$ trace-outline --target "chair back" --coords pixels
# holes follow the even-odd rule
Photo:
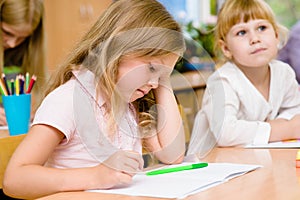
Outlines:
[[[24,138],[26,134],[22,134],[22,135],[13,136],[9,136],[1,138],[0,139],[0,188],[2,188],[2,184],[5,170],[8,163],[12,155],[16,148],[23,139]]]

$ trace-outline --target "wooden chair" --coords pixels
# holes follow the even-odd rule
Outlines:
[[[25,133],[21,135],[13,136],[9,136],[1,138],[0,139],[0,190],[2,187],[2,183],[5,170],[8,163],[12,155],[16,148],[23,139],[25,137]]]
[[[178,106],[183,122],[184,129],[185,135],[186,144],[188,145],[188,144],[190,140],[191,133],[190,132],[189,124],[186,113],[185,112],[183,106],[179,104]]]

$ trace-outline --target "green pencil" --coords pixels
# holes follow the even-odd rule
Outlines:
[[[158,170],[151,171],[146,173],[146,175],[150,176],[151,175],[156,175],[168,173],[181,171],[186,170],[196,169],[206,167],[208,166],[208,163],[198,163],[189,165],[184,166],[180,166],[171,168],[158,169]]]
[[[30,81],[29,77],[29,73],[27,72],[26,71],[25,78],[25,90],[23,91],[27,91],[29,86],[29,81]]]

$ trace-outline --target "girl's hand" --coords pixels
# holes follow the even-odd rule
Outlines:
[[[120,150],[115,153],[106,160],[105,160],[103,164],[112,169],[123,172],[129,174],[133,175],[137,172],[143,169],[143,166],[144,162],[142,157],[143,156],[138,153],[133,151],[126,151]]]
[[[271,134],[269,140],[271,142],[284,140],[295,139],[299,139],[300,137],[300,115],[295,115],[292,119],[288,120],[279,118],[280,119],[278,119],[267,121],[271,126]]]
[[[137,172],[142,170],[144,162],[142,156],[136,152],[130,151],[123,151],[119,150],[121,151],[116,152],[101,164],[96,167],[97,172],[97,176],[94,176],[101,182],[98,182],[100,188],[110,188],[123,185],[128,184],[131,182],[132,178]]]
[[[0,107],[0,126],[2,126],[7,125],[6,116],[5,115],[4,108],[2,107]]]
[[[170,88],[172,88],[171,84],[170,75],[166,73],[167,74],[162,75],[159,80],[159,87],[163,86],[164,87],[172,89]]]
[[[292,126],[291,127],[294,133],[294,138],[298,138],[299,140],[300,136],[300,115],[298,114],[299,115],[295,115],[290,121],[291,124],[292,122]]]

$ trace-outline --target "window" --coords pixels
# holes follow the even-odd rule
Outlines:
[[[159,0],[157,1],[161,2],[174,17],[177,21],[183,24],[185,24],[192,21],[195,26],[199,26],[200,24],[204,24],[210,21],[211,19],[211,0]]]

